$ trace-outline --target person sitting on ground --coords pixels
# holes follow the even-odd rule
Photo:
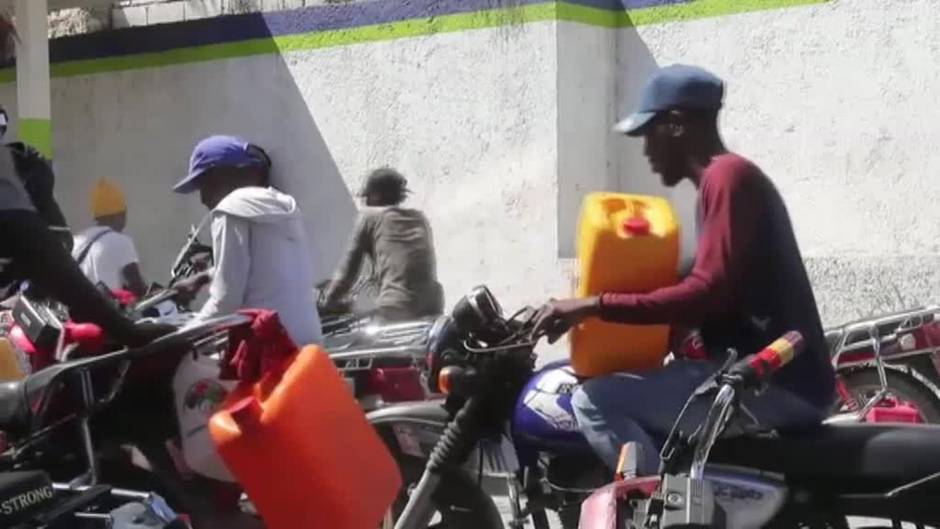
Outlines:
[[[398,172],[390,168],[380,168],[370,174],[360,194],[366,204],[354,229],[349,249],[326,293],[326,307],[334,306],[346,295],[358,276],[365,256],[370,259],[379,291],[377,303],[380,318],[386,321],[394,322],[442,314],[444,304],[442,287],[437,280],[436,261],[431,228],[425,215],[418,210],[401,207],[408,193],[407,180]]]
[[[96,185],[91,196],[91,210],[96,225],[85,230],[76,236],[73,251],[73,256],[86,276],[94,283],[104,283],[111,291],[124,289],[141,298],[147,294],[148,288],[141,274],[138,255],[133,239],[123,232],[127,222],[127,209],[124,194],[118,186],[102,178]]]
[[[219,135],[207,138],[198,143],[191,156],[188,175],[172,188],[176,193],[186,194],[198,191],[202,202],[210,210],[214,268],[180,283],[176,288],[190,292],[210,281],[209,298],[198,314],[201,319],[228,314],[244,308],[275,310],[292,340],[299,346],[322,343],[320,322],[313,290],[314,278],[313,262],[302,214],[294,198],[270,186],[271,160],[261,148],[239,137]]]

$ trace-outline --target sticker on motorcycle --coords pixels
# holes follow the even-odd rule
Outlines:
[[[228,393],[224,386],[217,381],[209,379],[202,379],[191,385],[187,391],[184,398],[184,404],[188,410],[197,410],[207,415],[214,411],[223,401]]]
[[[530,391],[524,398],[524,405],[558,430],[569,431],[577,431],[579,430],[576,420],[572,414],[563,408],[560,404],[561,397],[556,394],[545,393],[538,391]]]
[[[420,458],[425,457],[420,444],[419,437],[411,425],[397,424],[393,426],[393,431],[401,450],[404,454]]]
[[[547,372],[542,377],[536,384],[536,389],[542,392],[552,394],[571,394],[578,385],[578,380],[573,370],[569,365],[565,367]]]

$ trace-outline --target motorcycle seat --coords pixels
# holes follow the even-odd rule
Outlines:
[[[82,364],[87,364],[89,360],[77,360],[52,365],[30,375],[22,380],[0,384],[0,430],[17,435],[24,433],[29,429],[33,418],[41,406],[41,399],[51,397],[47,393],[47,389],[62,379],[61,377],[76,366]]]
[[[0,472],[0,523],[0,527],[10,527],[24,522],[54,505],[57,501],[52,483],[46,473],[39,471]]]
[[[711,462],[738,465],[784,474],[790,480],[801,482],[814,482],[818,481],[839,482],[843,491],[846,486],[860,493],[882,490],[903,485],[940,472],[940,426],[918,425],[850,424],[846,425],[825,425],[811,431],[775,436],[746,436],[723,440],[716,444]]]

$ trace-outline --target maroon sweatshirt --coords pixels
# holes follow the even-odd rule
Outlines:
[[[707,348],[715,352],[734,346],[742,356],[756,352],[787,331],[796,330],[803,334],[806,350],[775,376],[774,382],[803,397],[814,405],[828,408],[834,397],[834,377],[816,304],[786,208],[776,188],[757,166],[737,154],[716,156],[705,170],[699,185],[699,241],[693,270],[679,284],[646,293],[606,293],[601,298],[601,318],[610,321],[639,324],[678,324],[699,326]]]

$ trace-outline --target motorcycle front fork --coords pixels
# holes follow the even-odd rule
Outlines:
[[[426,468],[419,482],[410,495],[408,501],[393,529],[423,529],[428,526],[434,514],[431,502],[431,498],[440,483],[441,475],[430,468]]]
[[[443,434],[433,450],[419,482],[410,495],[407,503],[393,529],[425,529],[434,515],[432,498],[440,483],[445,468],[450,465],[459,466],[465,462],[481,437],[481,428],[486,416],[484,404],[476,397],[471,397],[465,403],[445,429]]]
[[[512,519],[509,523],[510,529],[523,529],[527,518],[531,517],[535,529],[550,529],[546,509],[544,492],[542,488],[542,476],[541,471],[537,466],[521,470],[515,476],[511,475],[507,477],[507,488],[512,514]],[[522,500],[523,495],[526,499],[525,507],[523,507]]]

